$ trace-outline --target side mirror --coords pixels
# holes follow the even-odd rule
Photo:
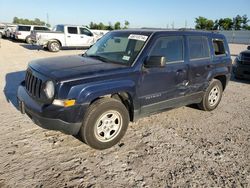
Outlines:
[[[249,47],[248,45],[247,50],[250,50],[250,46]]]
[[[148,68],[156,68],[156,67],[160,68],[164,68],[166,64],[166,58],[162,56],[149,56],[146,60],[144,64],[145,67]]]

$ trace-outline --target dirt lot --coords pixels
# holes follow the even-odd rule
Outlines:
[[[74,137],[57,132],[44,130],[35,125],[26,115],[21,115],[15,107],[15,95],[18,84],[24,78],[24,71],[29,61],[36,58],[73,54],[79,54],[83,50],[68,50],[57,53],[51,53],[44,51],[37,51],[34,47],[21,43],[15,43],[2,39],[0,50],[0,130],[0,187],[179,187],[250,187],[250,82],[244,81],[232,80],[229,85],[218,108],[212,112],[205,112],[189,107],[180,108],[142,119],[135,123],[131,123],[126,135],[118,145],[105,151],[98,151],[90,148]],[[245,46],[229,45],[235,55],[241,49],[245,49]]]

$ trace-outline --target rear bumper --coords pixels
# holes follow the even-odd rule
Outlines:
[[[77,135],[81,127],[81,122],[75,122],[71,120],[69,121],[68,121],[64,119],[69,119],[68,117],[72,118],[72,114],[76,116],[77,116],[78,107],[74,107],[68,108],[60,107],[53,105],[42,105],[38,103],[33,99],[31,98],[24,87],[25,86],[19,85],[17,96],[19,105],[19,110],[23,113],[27,114],[34,123],[41,127],[45,129],[61,131],[61,132],[72,135]]]

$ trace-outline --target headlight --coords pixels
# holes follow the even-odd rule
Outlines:
[[[45,85],[44,91],[47,97],[47,98],[52,99],[54,96],[55,90],[54,83],[51,81],[47,81]]]

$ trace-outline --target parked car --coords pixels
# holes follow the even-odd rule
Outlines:
[[[57,52],[63,47],[84,47],[88,48],[94,44],[100,37],[92,33],[88,28],[78,25],[56,25],[53,30],[54,31],[46,32],[42,32],[38,31],[32,32],[32,39],[36,45],[41,46],[48,49],[49,51],[53,52]]]
[[[3,25],[1,26],[0,27],[0,38],[2,38],[4,34],[4,30],[5,26]]]
[[[16,29],[17,25],[14,25],[10,24],[12,25],[6,25],[4,29],[4,37],[7,38],[13,38],[14,33]]]
[[[211,32],[185,31],[143,30],[124,30],[122,31],[113,31],[107,34],[98,41],[83,55],[67,56],[36,60],[30,63],[26,72],[26,77],[19,87],[17,95],[21,112],[26,114],[38,125],[46,129],[59,130],[68,134],[78,135],[90,146],[97,149],[106,149],[118,143],[125,133],[130,121],[134,121],[139,118],[177,107],[196,103],[202,109],[206,111],[214,110],[219,104],[230,77],[232,62],[227,41],[223,35]]]
[[[247,50],[241,52],[235,59],[233,69],[234,74],[236,78],[241,79],[250,79],[250,46],[248,46]]]
[[[49,31],[50,29],[48,27],[44,26],[28,25],[18,25],[14,34],[15,35],[15,39],[18,40],[26,41],[29,45],[31,42],[31,37],[30,35],[32,30],[45,31]]]

